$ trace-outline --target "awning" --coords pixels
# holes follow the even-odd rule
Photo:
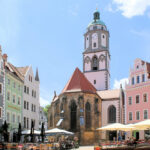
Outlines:
[[[56,126],[60,126],[63,120],[64,119],[60,119],[57,123]]]

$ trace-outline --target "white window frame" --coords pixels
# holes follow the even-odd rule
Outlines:
[[[144,109],[143,112],[143,118],[144,120],[149,119],[148,118],[148,109]],[[147,111],[147,118],[146,119],[144,117],[144,111]]]
[[[128,99],[128,105],[133,105],[132,104],[132,96],[129,96]],[[131,98],[131,104],[129,102],[129,98]]]
[[[21,123],[21,115],[19,113],[17,116],[17,122],[18,124]],[[20,119],[18,121],[18,116]]]
[[[16,94],[13,94],[12,97],[12,103],[15,104],[16,104]],[[13,99],[15,95],[15,102],[13,102]]]
[[[135,119],[139,121],[140,119],[140,111],[138,109],[135,113]],[[137,112],[139,112],[139,119],[137,119]]]
[[[16,123],[16,115],[15,113],[12,113],[12,123]],[[13,118],[13,114],[15,117],[15,118]]]
[[[143,96],[143,101],[144,103],[148,102],[148,93],[144,93]],[[144,99],[144,94],[146,94],[147,99],[146,100],[145,102]]]
[[[134,120],[133,119],[133,113],[132,112],[129,112],[128,115],[129,118],[127,119],[130,121]],[[130,113],[132,114],[132,120],[130,120]]]
[[[140,95],[135,95],[135,104],[140,104]],[[136,97],[139,96],[139,103],[136,102]]]
[[[21,103],[21,98],[22,97],[18,96],[18,101],[17,103],[20,107]],[[20,98],[20,104],[18,104],[19,100]]]
[[[6,98],[8,101],[11,101],[11,94],[10,90],[7,90],[7,93]],[[9,100],[7,98],[8,92],[9,94]]]
[[[11,115],[10,111],[7,111],[6,114],[6,119],[9,124],[11,121]],[[7,117],[7,116],[7,112],[9,115],[9,121]]]

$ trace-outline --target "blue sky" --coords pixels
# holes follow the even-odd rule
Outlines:
[[[101,19],[105,22],[110,33],[110,43],[111,65],[111,87],[113,88],[118,86],[120,82],[124,81],[128,76],[130,67],[132,67],[133,61],[137,57],[150,62],[150,0],[81,0],[14,0],[0,0],[0,42],[3,52],[8,54],[8,60],[16,66],[21,66],[32,65],[34,72],[38,66],[40,78],[40,89],[41,105],[43,106],[49,103],[52,99],[54,90],[59,94],[69,79],[76,67],[79,67],[82,71],[82,53],[84,50],[83,46],[84,46],[83,34],[85,33],[87,25],[93,20],[93,13],[97,7],[101,14]]]

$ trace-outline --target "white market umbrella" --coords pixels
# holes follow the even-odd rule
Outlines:
[[[129,129],[134,127],[127,127],[126,125],[118,123],[114,123],[97,129],[97,130],[101,130],[112,131],[118,131],[116,132],[121,131],[128,131],[126,130],[131,131]],[[118,140],[118,133],[117,135],[117,142]]]
[[[23,136],[24,135],[30,135],[31,131],[32,130],[25,130],[21,132]],[[40,131],[34,130],[34,135],[40,135]]]
[[[146,130],[150,128],[150,119],[149,119],[142,121],[134,124],[133,126],[139,130]]]
[[[53,135],[58,134],[62,134],[73,135],[74,133],[61,129],[55,128],[48,130],[45,131],[45,134],[52,134]]]

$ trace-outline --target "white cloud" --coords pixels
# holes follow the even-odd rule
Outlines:
[[[45,107],[45,106],[50,104],[50,101],[47,100],[42,97],[40,97],[40,106]]]
[[[122,15],[128,18],[131,18],[135,16],[144,15],[144,14],[146,11],[150,6],[150,0],[113,0],[113,4],[116,4],[116,8],[117,6],[116,10],[118,10],[122,11]]]
[[[125,84],[128,84],[128,78],[124,78],[119,80],[115,79],[113,87],[113,89],[119,89],[121,84],[122,84],[123,90],[125,88]]]

